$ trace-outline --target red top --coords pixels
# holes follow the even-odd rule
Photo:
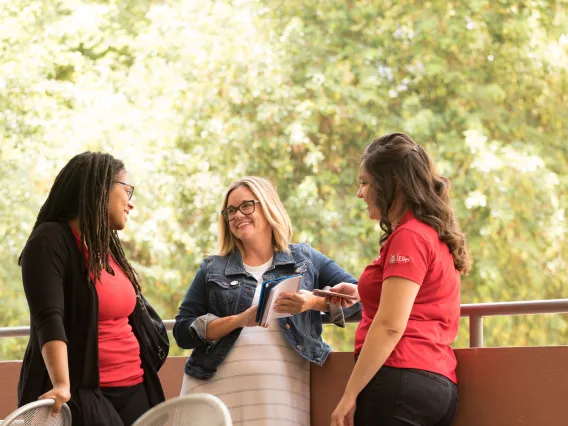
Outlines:
[[[420,287],[411,311],[408,323],[402,337],[385,363],[385,365],[398,368],[412,368],[425,370],[443,375],[457,384],[455,354],[450,346],[457,336],[460,314],[460,276],[454,265],[452,256],[446,244],[441,241],[433,228],[415,218],[412,212],[408,211],[401,219],[400,223],[381,248],[379,257],[365,269],[360,278],[358,288],[363,307],[362,318],[355,335],[355,354],[359,353],[379,306],[383,281],[390,277],[400,277],[416,282]]]
[[[133,312],[136,301],[136,295],[133,285],[120,267],[111,256],[109,261],[115,275],[110,274],[103,269],[100,280],[95,283],[98,297],[98,350],[100,381],[100,387],[122,387],[133,386],[143,381],[143,371],[141,367],[140,350],[139,344],[128,321],[128,316]],[[71,226],[77,242],[80,248],[80,236]],[[88,251],[85,247],[85,257],[87,260]]]

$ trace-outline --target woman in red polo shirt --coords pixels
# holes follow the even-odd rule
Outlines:
[[[332,416],[331,426],[355,425],[408,426],[451,426],[457,408],[456,361],[451,345],[457,335],[460,312],[460,275],[469,273],[470,263],[465,240],[450,205],[448,180],[437,174],[427,153],[408,136],[400,132],[376,138],[363,152],[360,170],[360,185],[357,196],[366,202],[369,218],[379,221],[384,233],[380,239],[381,249],[378,258],[363,271],[358,286],[342,283],[331,290],[359,296],[363,306],[362,318],[355,336],[355,354],[357,361],[341,400]]]

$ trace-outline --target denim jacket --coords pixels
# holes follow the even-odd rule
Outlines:
[[[228,256],[210,256],[203,260],[176,316],[173,334],[178,345],[185,349],[194,349],[185,365],[185,373],[196,378],[207,380],[212,378],[239,336],[243,328],[238,328],[217,341],[209,341],[205,338],[207,323],[216,318],[239,314],[251,306],[257,284],[256,279],[245,270],[240,251],[237,251]],[[302,274],[301,289],[310,291],[317,288],[322,289],[342,282],[357,283],[356,279],[340,267],[333,261],[307,244],[291,244],[289,253],[275,251],[272,264],[263,275],[263,281],[295,274]],[[303,357],[322,366],[332,348],[321,339],[322,327],[322,312],[311,310],[299,314],[277,320],[289,344]],[[344,318],[359,313],[362,304],[358,303],[344,310],[338,307],[330,306],[330,313],[325,313],[334,324],[344,328]]]

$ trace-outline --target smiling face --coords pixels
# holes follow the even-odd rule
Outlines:
[[[363,199],[367,205],[367,210],[369,218],[375,220],[380,220],[381,217],[379,208],[376,206],[375,202],[376,190],[372,184],[372,177],[361,166],[359,176],[360,184],[359,188],[357,192],[357,197]]]
[[[260,241],[272,241],[272,228],[265,216],[262,207],[260,203],[255,203],[255,208],[253,213],[246,215],[239,210],[237,210],[233,220],[228,222],[231,233],[245,245],[254,244]],[[247,186],[241,185],[234,189],[229,195],[227,201],[227,208],[231,207],[238,208],[243,202],[258,199]]]
[[[117,174],[109,195],[108,208],[108,221],[110,229],[115,230],[121,230],[125,228],[129,213],[135,206],[129,199],[132,188],[129,184],[129,179],[127,171],[122,171]]]

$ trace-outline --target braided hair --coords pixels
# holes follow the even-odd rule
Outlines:
[[[57,176],[46,200],[40,210],[32,231],[45,222],[69,221],[74,218],[78,218],[80,223],[81,245],[81,252],[85,244],[88,249],[87,269],[99,281],[103,269],[110,273],[114,273],[110,264],[110,254],[130,280],[136,291],[141,292],[137,274],[126,258],[116,231],[109,228],[108,217],[108,208],[109,194],[119,173],[126,171],[123,162],[108,154],[93,152],[84,152],[73,157],[63,168]],[[17,264],[21,265],[21,254]]]

